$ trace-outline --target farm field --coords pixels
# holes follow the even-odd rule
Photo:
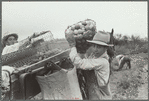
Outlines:
[[[112,93],[113,99],[114,100],[141,100],[147,100],[148,98],[148,72],[147,72],[143,69],[146,65],[148,68],[148,54],[146,53],[141,53],[137,54],[131,55],[128,56],[132,59],[131,64],[132,68],[129,70],[128,68],[127,70],[124,68],[120,71],[113,71],[111,76],[110,79],[110,85]],[[123,66],[125,67],[127,65]]]

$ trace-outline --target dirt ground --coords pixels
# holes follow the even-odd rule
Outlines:
[[[148,98],[148,73],[146,69],[143,68],[146,66],[148,67],[148,54],[144,53],[140,53],[138,54],[130,55],[128,56],[132,59],[131,64],[132,68],[130,69],[132,70],[126,69],[126,64],[124,67],[121,71],[113,71],[111,76],[110,79],[110,85],[113,98],[113,100],[126,100],[130,99],[135,100],[147,100]],[[132,76],[134,77],[131,77]]]

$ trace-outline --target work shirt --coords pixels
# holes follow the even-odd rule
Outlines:
[[[8,66],[2,66],[2,87],[9,88],[10,83],[8,82],[10,82],[10,78],[8,73],[8,71],[11,75],[15,69],[15,68]]]
[[[120,67],[121,62],[125,56],[123,55],[117,55],[115,58],[119,65]]]
[[[95,70],[95,73],[98,79],[98,81],[99,85],[103,86],[104,85],[108,82],[109,76],[109,70],[110,72],[109,64],[108,60],[104,58],[98,57],[100,58],[94,59],[81,59],[79,55],[78,55],[75,47],[74,46],[71,50],[70,55],[69,55],[71,60],[74,64],[76,67],[76,68],[80,69],[89,70]],[[106,53],[105,55],[107,55]]]
[[[77,53],[76,47],[72,47],[74,48],[71,48],[71,51],[69,55],[70,58],[76,68],[86,70],[94,70],[95,73],[93,73],[93,75],[95,74],[97,80],[97,84],[93,82],[91,83],[93,84],[89,84],[93,87],[89,87],[89,94],[90,93],[91,93],[90,90],[91,91],[95,92],[93,93],[89,95],[91,100],[103,99],[103,97],[98,97],[101,96],[105,96],[106,93],[109,96],[111,96],[111,94],[108,83],[110,72],[109,64],[108,60],[109,58],[106,52],[101,56],[98,58],[93,57],[95,56],[91,57],[87,57],[83,59],[81,59],[79,55]],[[104,89],[102,90],[104,92],[105,91],[104,95],[103,93],[99,94],[100,92],[99,90],[103,89],[102,88],[103,86]],[[101,89],[99,89],[99,86],[100,87]],[[106,89],[107,90],[103,90],[105,89]],[[96,85],[100,85],[98,86]],[[96,90],[98,89],[98,91]]]
[[[21,41],[12,45],[10,45],[8,46],[7,44],[6,47],[5,46],[2,53],[2,55],[8,54],[8,53],[15,52],[15,51],[18,51],[19,49],[21,49],[20,47],[23,46],[22,48],[24,47],[26,47],[26,48],[29,47],[30,44],[34,43],[35,41],[37,41],[37,40],[32,39],[30,42],[27,38],[25,41]],[[24,45],[24,46],[23,45]]]
[[[2,54],[3,55],[13,52],[14,52],[18,50],[19,50],[20,44],[19,43],[15,43],[15,44],[8,46],[7,44],[4,48]]]

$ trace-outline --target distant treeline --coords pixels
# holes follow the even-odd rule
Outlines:
[[[148,38],[140,38],[140,36],[137,36],[131,35],[131,37],[130,37],[126,35],[122,36],[121,34],[116,34],[114,37],[114,43],[115,45],[119,45],[132,44],[140,44],[148,42]]]
[[[146,38],[140,38],[140,36],[131,35],[131,36],[124,35],[120,34],[114,34],[114,38],[115,52],[117,54],[126,54],[124,53],[129,54],[134,54],[144,52],[144,53],[148,53],[148,40],[147,36]],[[60,38],[62,39],[55,39],[56,42],[63,42],[67,43],[66,39],[64,38]]]
[[[131,35],[131,37],[124,35],[123,37],[121,34],[117,34],[113,37],[115,37],[114,39],[114,43],[116,47],[116,54],[124,54],[124,53],[128,54],[132,54],[143,53],[141,52],[145,53],[148,53],[148,40],[147,36],[146,38],[140,38],[140,36],[137,36]]]
[[[131,44],[129,43],[134,44],[140,44],[148,42],[148,38],[140,38],[140,36],[135,36],[133,35],[130,37],[126,35],[119,34],[115,34],[117,35],[114,35],[114,44],[116,45],[120,45]],[[66,39],[64,38],[60,38],[62,39],[55,39],[55,41],[64,41],[65,43]]]

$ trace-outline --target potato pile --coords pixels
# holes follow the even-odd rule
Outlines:
[[[92,40],[94,36],[97,31],[96,30],[96,25],[95,21],[94,21],[90,19],[86,19],[86,20],[78,22],[78,23],[71,25],[73,26],[68,26],[68,27],[65,31],[65,36],[68,34],[73,34],[75,38],[77,51],[79,53],[85,53],[86,51],[89,47],[89,45],[86,40]]]
[[[45,52],[37,52],[37,54],[33,56],[33,57],[29,63],[27,64],[30,65],[31,65],[38,62],[50,57],[59,53],[63,51],[59,49],[52,49],[54,50],[50,50]]]

